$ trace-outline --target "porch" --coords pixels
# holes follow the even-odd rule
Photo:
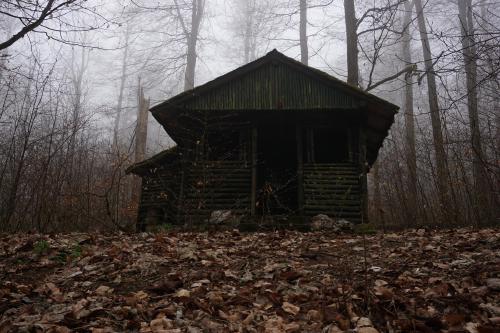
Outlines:
[[[231,210],[235,215],[255,218],[270,216],[294,216],[309,217],[319,214],[325,214],[338,219],[342,218],[354,222],[360,222],[367,219],[363,216],[364,199],[363,188],[366,184],[366,174],[362,168],[359,139],[359,129],[346,126],[303,126],[295,122],[284,118],[279,127],[280,119],[270,122],[258,123],[253,126],[230,131],[226,129],[209,132],[206,137],[205,148],[196,147],[198,157],[185,168],[182,192],[179,198],[179,224],[192,224],[208,222],[211,212],[218,210]],[[211,147],[215,140],[209,138],[217,138],[216,148]],[[205,160],[204,155],[213,159]]]

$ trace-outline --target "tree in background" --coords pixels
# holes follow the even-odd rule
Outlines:
[[[245,64],[256,59],[261,53],[266,51],[272,41],[276,40],[283,33],[284,27],[283,17],[275,12],[280,8],[278,0],[231,0],[231,15],[228,27],[232,32],[233,39],[237,39],[237,43],[230,42],[228,46],[231,51],[227,56],[231,58],[236,57],[238,65],[241,63]]]
[[[356,14],[355,9],[354,0],[344,0],[344,9],[346,33],[347,55],[347,83],[357,87],[359,84],[359,78],[358,41],[357,31],[358,21],[356,18]]]
[[[194,88],[195,80],[195,70],[197,58],[196,48],[199,37],[199,32],[203,17],[205,8],[205,0],[192,0],[190,7],[184,8],[184,4],[181,8],[179,0],[174,0],[178,19],[181,25],[185,40],[187,45],[186,58],[185,78],[184,83],[184,90],[188,90]],[[190,11],[191,19],[189,23],[188,23],[183,14],[183,10]]]
[[[477,62],[476,64],[477,53],[472,5],[472,0],[458,0],[459,20],[462,35],[461,40],[464,66],[466,77],[467,103],[471,141],[473,182],[475,197],[474,205],[477,221],[489,220],[493,218],[486,215],[492,210],[488,209],[491,202],[488,193],[488,175],[485,168],[484,157],[479,123],[477,93]]]
[[[444,147],[443,130],[439,106],[436,79],[436,74],[434,68],[434,63],[428,36],[424,13],[421,0],[415,0],[415,5],[417,13],[417,17],[420,36],[425,67],[425,74],[427,81],[429,108],[431,119],[432,131],[437,173],[436,179],[439,197],[439,202],[441,209],[441,213],[443,217],[443,223],[450,223],[451,216],[450,213],[454,211],[450,197],[450,190],[449,186],[450,180],[446,152]]]
[[[415,121],[414,108],[413,85],[413,77],[412,73],[406,73],[404,77],[405,84],[404,87],[404,97],[403,108],[405,123],[405,145],[404,149],[406,158],[406,163],[408,171],[407,183],[408,195],[408,225],[415,225],[417,221],[418,209],[417,165],[415,141]],[[413,64],[411,52],[411,39],[410,26],[412,19],[412,15],[413,1],[404,2],[404,7],[402,27],[401,52],[403,62],[405,66],[409,66]]]
[[[308,22],[307,17],[307,0],[300,0],[300,39],[301,61],[303,64],[308,65],[309,56],[308,53],[308,45],[307,26]]]
[[[87,6],[87,0],[56,0],[34,1],[19,1],[5,0],[0,2],[0,20],[12,20],[14,26],[7,37],[0,42],[0,50],[6,49],[25,37],[34,34],[44,34],[46,38],[73,45],[91,46],[88,44],[81,44],[79,40],[74,40],[68,37],[73,33],[94,30],[101,28],[109,22],[103,16],[99,15],[89,6]],[[85,18],[76,23],[73,18],[77,15]]]
[[[92,11],[94,2],[73,1],[56,14],[45,17],[42,23],[0,51],[0,217],[2,230],[83,230],[92,228],[125,229],[134,222],[133,181],[125,178],[124,169],[135,161],[136,115],[136,82],[128,78],[141,76],[142,88],[154,104],[194,85],[196,80],[205,80],[227,71],[224,60],[217,57],[224,41],[224,56],[245,64],[274,47],[314,67],[321,61],[331,70],[336,54],[327,48],[335,31],[342,31],[338,21],[346,22],[348,53],[348,79],[350,83],[403,106],[373,169],[376,210],[383,210],[386,224],[393,227],[424,224],[436,226],[490,224],[498,214],[498,162],[500,158],[499,73],[500,67],[498,1],[415,1],[416,11],[412,10],[412,1],[380,0],[369,2],[344,1],[340,3],[329,0],[231,0],[231,28],[235,37],[230,40],[217,34],[216,22],[206,18],[221,9],[208,7],[212,2],[181,0],[161,2],[123,0]],[[7,1],[0,4],[0,42],[4,43],[38,18],[49,1],[24,2],[39,9],[20,13],[19,2]],[[153,142],[154,128],[150,127],[144,157],[165,148]],[[108,30],[102,28],[104,9],[114,18]],[[344,12],[333,20],[317,16],[324,13]],[[207,60],[212,62],[206,72],[196,68]],[[434,133],[441,134],[441,149],[436,149]],[[75,30],[88,29],[86,39],[69,27],[72,23]],[[452,13],[453,19],[439,17],[440,12]],[[442,194],[443,184],[448,187],[446,201]],[[51,1],[53,8],[64,1]]]

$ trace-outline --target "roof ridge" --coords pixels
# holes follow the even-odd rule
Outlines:
[[[257,69],[273,60],[279,61],[286,65],[293,67],[297,70],[301,70],[305,75],[316,76],[316,79],[327,81],[334,84],[338,89],[346,91],[348,93],[364,96],[365,98],[389,105],[395,109],[400,109],[397,106],[377,96],[363,90],[358,87],[353,86],[342,80],[322,70],[304,64],[280,52],[275,48],[265,55],[226,73],[192,89],[180,93],[154,106],[149,110],[153,113],[169,105],[174,107],[176,103],[184,100],[197,97],[202,93],[216,88],[240,76]]]

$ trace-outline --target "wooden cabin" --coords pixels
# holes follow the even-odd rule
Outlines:
[[[273,50],[265,56],[196,88],[182,93],[153,107],[150,111],[177,145],[129,168],[127,172],[142,176],[142,189],[138,219],[139,228],[153,224],[191,225],[208,222],[215,212],[228,211],[236,218],[246,221],[263,221],[269,218],[307,222],[309,218],[319,213],[356,222],[367,222],[367,173],[374,162],[398,110],[397,106]]]

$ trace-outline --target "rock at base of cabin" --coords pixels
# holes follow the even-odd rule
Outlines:
[[[311,222],[311,229],[314,230],[318,230],[331,229],[334,225],[335,221],[331,218],[324,214],[319,214],[312,217]]]
[[[238,222],[238,220],[237,216],[233,215],[231,210],[216,210],[212,212],[210,216],[209,223],[215,225],[232,225]]]
[[[336,220],[324,214],[319,214],[312,217],[311,222],[311,230],[327,230],[336,232],[349,231],[353,231],[353,224],[345,219]]]
[[[354,226],[353,223],[345,219],[341,219],[337,221],[335,221],[335,223],[340,230],[343,231],[352,231],[354,230]]]
[[[314,230],[332,230],[336,231],[335,220],[328,216],[328,215],[323,214],[319,214],[312,217],[311,222],[311,229]]]

